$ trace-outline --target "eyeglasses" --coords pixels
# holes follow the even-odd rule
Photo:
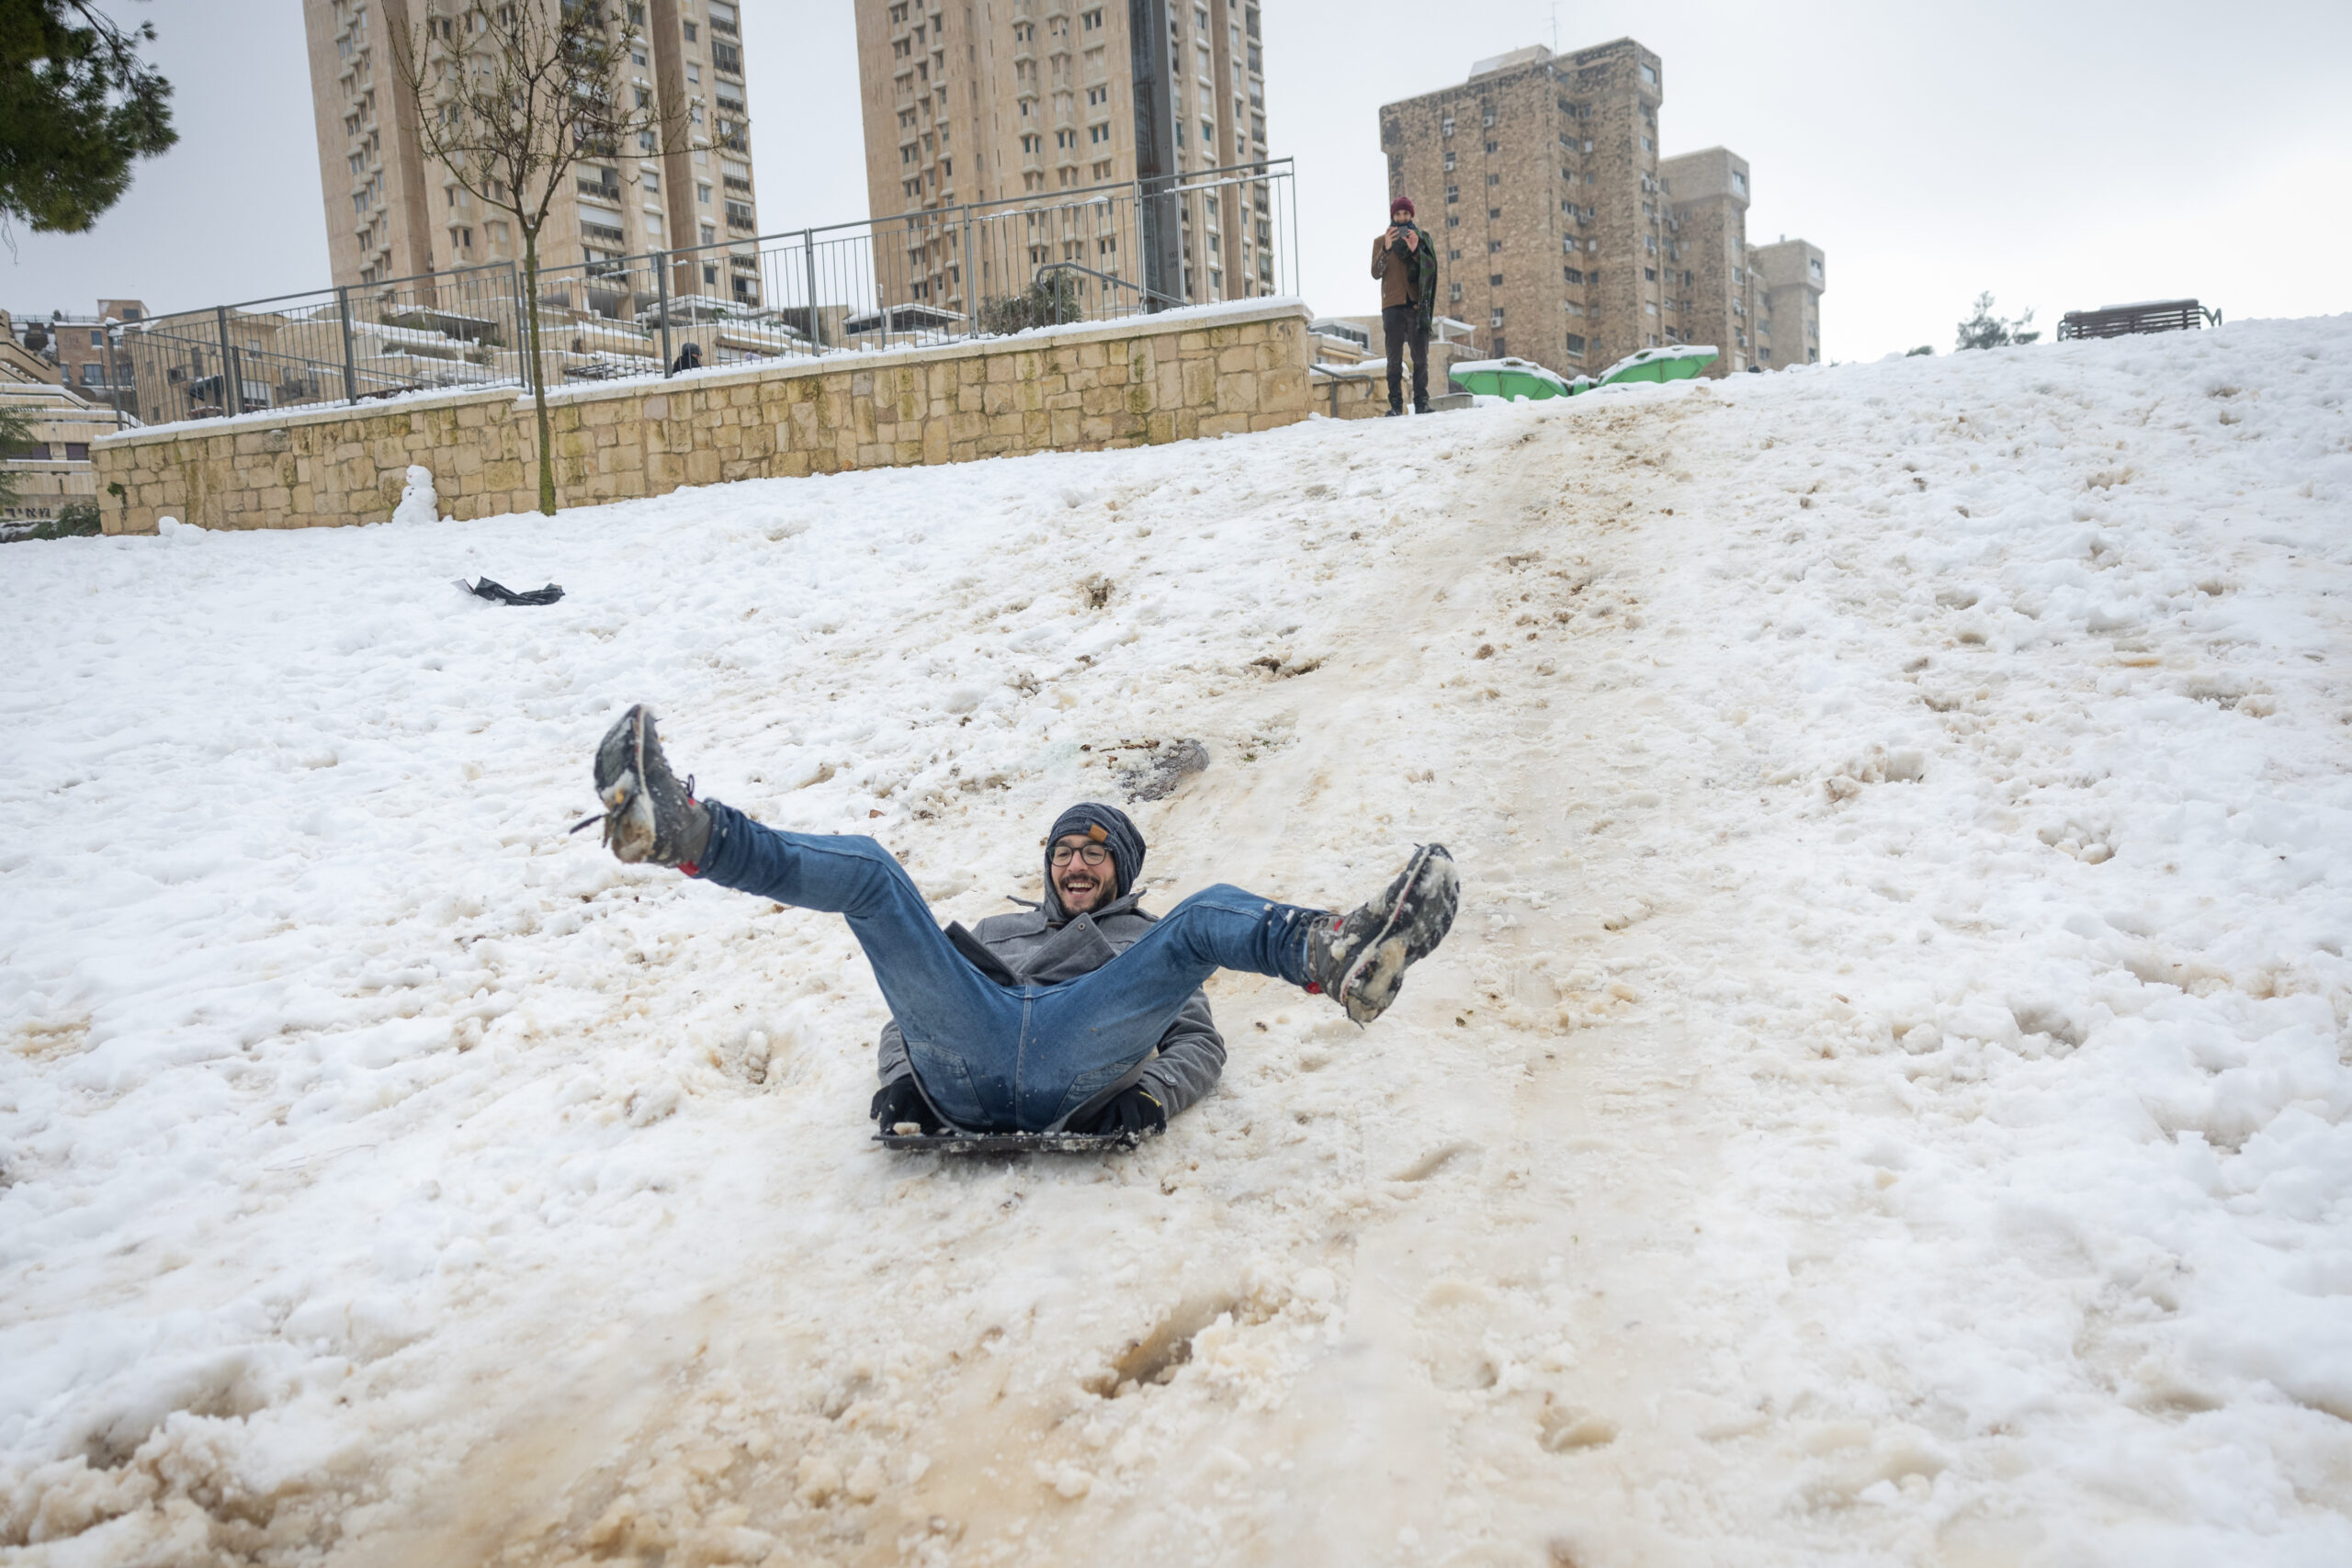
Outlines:
[[[1089,842],[1083,846],[1056,845],[1051,849],[1050,863],[1057,868],[1068,866],[1074,853],[1089,867],[1100,867],[1112,858],[1106,846]]]

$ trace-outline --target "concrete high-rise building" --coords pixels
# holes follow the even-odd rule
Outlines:
[[[1762,314],[1758,328],[1758,362],[1775,369],[1795,364],[1816,363],[1820,360],[1819,297],[1826,289],[1825,252],[1804,241],[1781,239],[1770,245],[1754,247],[1752,274],[1759,279]]]
[[[1070,262],[1191,301],[1271,293],[1274,281],[1272,223],[1240,188],[1204,197],[1142,202],[1152,220],[1122,232],[1086,227],[1070,206],[1077,194],[1260,161],[1267,157],[1261,32],[1258,0],[854,0],[871,217],[877,222],[981,203],[1063,209],[1064,216],[1035,224],[1022,245],[978,248],[967,268],[961,229],[945,223],[926,234],[919,219],[908,226],[906,255],[876,256],[883,293],[969,315],[981,300],[1020,291],[1046,261]]]
[[[1745,160],[1721,147],[1667,160],[1659,155],[1664,63],[1634,39],[1623,39],[1564,55],[1537,45],[1477,62],[1464,84],[1382,107],[1379,126],[1392,194],[1413,197],[1422,223],[1443,246],[1440,310],[1469,323],[1483,355],[1521,356],[1566,374],[1593,373],[1642,348],[1678,343],[1712,343],[1722,351],[1712,374],[1742,370],[1759,361],[1757,326],[1768,298],[1745,239],[1750,171]],[[1808,321],[1817,335],[1817,302]]]
[[[481,29],[488,8],[505,0],[302,0],[334,280],[353,287],[522,257],[521,241],[509,218],[469,196],[423,154],[417,106],[402,84],[392,51],[395,38],[424,39],[426,48],[461,50]],[[748,239],[758,233],[738,11],[733,0],[638,0],[608,7],[616,23],[635,22],[639,35],[621,89],[685,106],[684,131],[666,146],[650,132],[615,157],[581,164],[540,233],[539,263],[549,269]],[[757,260],[715,251],[690,259],[674,286],[758,304]],[[562,0],[514,0],[554,9]]]

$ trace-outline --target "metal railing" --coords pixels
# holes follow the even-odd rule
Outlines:
[[[322,403],[355,403],[418,390],[526,384],[518,267],[497,264],[384,283],[316,291],[156,317],[116,328],[119,357],[128,359],[138,416],[152,423]]]
[[[582,264],[540,270],[537,315],[549,385],[652,376],[753,360],[954,342],[1059,323],[1106,321],[1189,304],[1296,293],[1296,214],[1291,162],[1279,160],[1193,173],[1164,181],[1072,189],[634,255],[599,255]],[[362,402],[419,390],[531,385],[524,282],[519,265],[502,262],[382,283],[324,290],[148,319],[118,329],[143,420],[158,423],[294,406]]]

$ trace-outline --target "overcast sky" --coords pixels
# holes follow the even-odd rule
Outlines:
[[[1549,5],[1548,0],[1264,0],[1270,136],[1274,152],[1297,159],[1302,289],[1318,313],[1356,314],[1377,309],[1361,262],[1385,197],[1377,106],[1461,81],[1476,58],[1541,41],[1566,50],[1631,34],[1664,58],[1663,148],[1668,154],[1721,143],[1752,164],[1751,240],[1803,235],[1828,253],[1824,356],[1852,360],[1930,343],[1944,351],[1974,294],[1990,288],[2006,314],[2030,305],[2046,326],[2066,310],[2154,297],[2194,296],[2233,319],[2352,310],[2352,6],[2346,0],[2245,0],[2234,6],[2046,0],[1964,5],[1737,3]],[[85,237],[14,235],[15,256],[0,254],[0,304],[16,312],[91,311],[98,296],[142,298],[157,311],[245,300],[327,283],[326,244],[299,0],[105,0],[118,17],[155,21],[154,60],[175,85],[180,146],[144,166],[127,199]],[[777,231],[864,216],[854,33],[848,0],[745,0],[743,24],[763,227]]]

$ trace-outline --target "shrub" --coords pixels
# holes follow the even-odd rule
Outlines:
[[[1062,273],[1036,278],[1027,289],[1015,295],[983,301],[978,311],[978,329],[989,335],[1016,333],[1037,327],[1075,321],[1083,319],[1075,276]]]

